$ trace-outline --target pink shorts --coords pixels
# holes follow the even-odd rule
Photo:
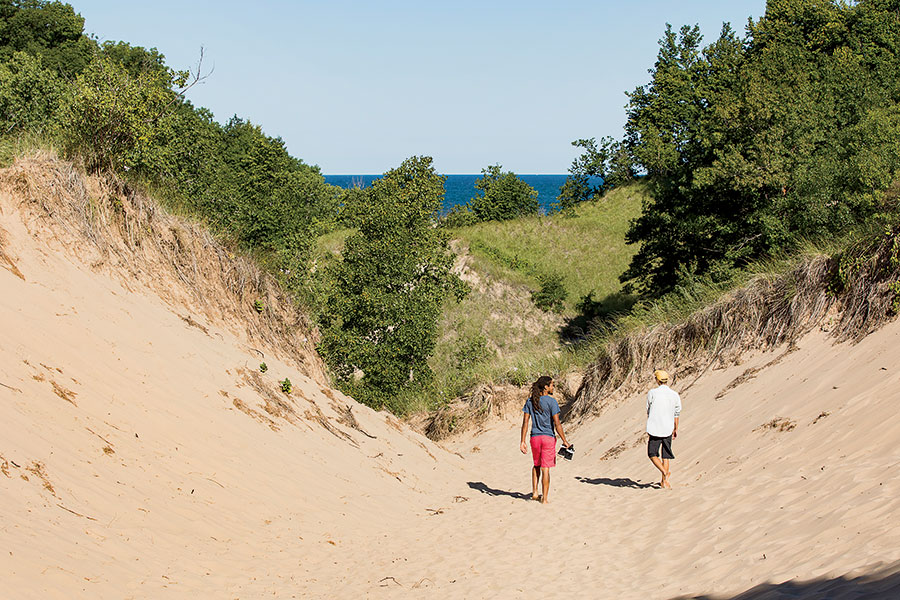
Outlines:
[[[532,453],[535,467],[555,467],[556,463],[556,440],[554,436],[540,435],[530,437]]]

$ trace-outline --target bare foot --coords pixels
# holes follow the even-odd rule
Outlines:
[[[534,493],[533,493],[531,497],[531,499],[535,501],[539,501],[540,500],[540,496]]]
[[[667,489],[672,489],[672,487],[669,481],[669,473],[667,472],[663,477],[663,478],[660,484],[662,488]]]
[[[544,504],[548,504],[550,503],[549,499],[545,499],[547,498],[543,499],[542,499],[541,503]]]

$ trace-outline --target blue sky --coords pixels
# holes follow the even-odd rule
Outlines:
[[[172,68],[194,67],[204,47],[204,70],[213,69],[208,79],[187,93],[193,104],[210,108],[221,123],[236,114],[262,126],[267,134],[283,138],[292,154],[330,174],[378,174],[398,165],[405,157],[430,155],[442,173],[477,173],[491,163],[519,173],[564,173],[577,153],[570,141],[581,137],[621,136],[627,92],[648,81],[665,25],[700,24],[706,43],[715,40],[724,20],[742,33],[748,17],[762,16],[766,0],[596,1],[387,1],[383,2],[323,1],[176,1],[68,0],[86,20],[85,29],[102,40],[120,40],[161,50]]]

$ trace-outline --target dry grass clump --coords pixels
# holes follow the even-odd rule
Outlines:
[[[842,307],[839,325],[834,334],[840,339],[858,341],[900,313],[900,224],[876,238],[867,240],[849,249],[837,259],[839,293]]]
[[[491,415],[502,416],[506,407],[524,396],[521,389],[512,385],[495,385],[483,384],[476,387],[468,393],[430,414],[423,428],[426,436],[435,441],[445,439],[483,424]]]
[[[17,204],[32,235],[47,242],[55,241],[70,249],[86,263],[120,278],[126,287],[140,286],[151,290],[173,306],[188,308],[208,321],[246,334],[249,344],[269,347],[319,383],[328,384],[324,368],[315,350],[317,335],[315,327],[271,276],[262,271],[252,260],[239,254],[214,237],[200,225],[168,214],[159,204],[114,177],[88,176],[68,162],[61,161],[46,152],[34,156],[17,159],[13,165],[0,171],[0,193],[7,195]],[[266,309],[260,313],[253,307],[260,300]]]
[[[820,255],[807,258],[786,274],[777,276],[759,276],[710,305],[677,322],[669,322],[641,328],[608,341],[596,361],[589,366],[575,398],[572,414],[578,416],[596,413],[647,386],[655,368],[666,366],[684,383],[688,377],[698,376],[714,365],[724,366],[738,363],[742,355],[750,350],[767,349],[792,342],[823,322],[830,313],[835,319],[830,331],[837,341],[859,340],[896,316],[900,303],[900,230],[899,226],[870,242],[858,245],[835,257]]]
[[[794,430],[797,424],[794,420],[782,417],[777,417],[753,430],[755,431],[766,431],[789,432]]]

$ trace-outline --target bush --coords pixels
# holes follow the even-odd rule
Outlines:
[[[563,278],[559,275],[543,275],[539,277],[540,290],[532,292],[532,300],[537,307],[544,311],[562,312],[567,295],[567,292],[563,284]]]
[[[452,356],[455,367],[460,370],[464,370],[472,367],[483,361],[488,355],[487,338],[481,333],[465,337],[460,339],[457,347]]]
[[[56,74],[43,68],[39,59],[23,52],[16,52],[8,63],[0,64],[0,128],[4,133],[29,129],[40,130],[48,127],[59,106],[64,84]]]
[[[174,108],[177,97],[170,87],[174,84],[183,84],[187,77],[187,73],[176,73],[170,70],[145,71],[134,77],[130,76],[122,65],[103,57],[95,59],[67,90],[61,112],[64,148],[68,153],[82,157],[89,169],[127,169],[138,168],[150,173],[158,173],[168,170],[170,147],[166,142],[171,136],[174,119]]]
[[[440,226],[448,228],[455,228],[468,226],[477,223],[479,219],[468,206],[462,205],[454,205],[439,221]]]
[[[292,390],[292,384],[288,377],[280,382],[281,387],[281,391],[287,394],[290,394]]]
[[[475,187],[481,192],[480,196],[473,197],[470,202],[471,210],[480,221],[502,221],[538,213],[539,205],[537,198],[538,194],[536,190],[520,179],[512,172],[501,172],[501,165],[492,165],[482,170],[483,177],[475,182]]]

